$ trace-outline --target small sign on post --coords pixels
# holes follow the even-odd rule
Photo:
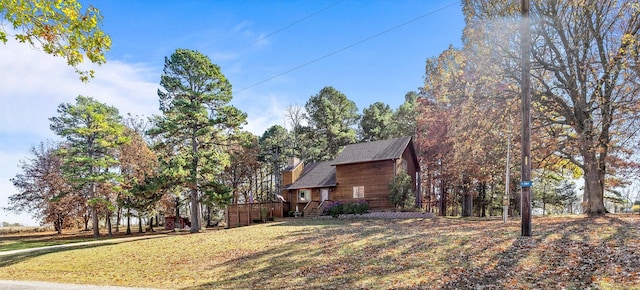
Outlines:
[[[520,183],[521,187],[531,187],[532,185],[532,181],[523,181]]]

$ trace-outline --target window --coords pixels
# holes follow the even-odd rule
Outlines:
[[[298,201],[301,202],[309,202],[311,199],[311,190],[307,189],[300,189],[298,192]]]
[[[408,162],[407,160],[403,158],[402,161],[402,170],[405,170],[403,171],[408,172]]]
[[[364,198],[364,186],[354,186],[353,189],[353,198]]]

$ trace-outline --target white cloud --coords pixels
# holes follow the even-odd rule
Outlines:
[[[273,94],[267,94],[269,95],[257,96],[249,96],[245,95],[241,98],[240,105],[235,105],[245,112],[248,116],[247,118],[248,124],[244,126],[244,130],[248,131],[260,137],[270,126],[279,125],[284,126],[286,121],[285,116],[287,106],[281,102],[281,98]]]
[[[25,151],[11,153],[11,154],[0,152],[0,163],[5,165],[0,167],[0,222],[18,223],[31,226],[38,225],[38,222],[34,220],[29,214],[25,213],[18,214],[1,209],[7,207],[8,207],[8,197],[11,195],[17,194],[17,190],[10,181],[18,172],[19,160],[25,160],[29,157],[27,152],[28,148],[25,148]]]
[[[101,66],[93,66],[97,76],[86,83],[81,82],[73,69],[66,64],[63,59],[50,56],[21,43],[10,42],[0,48],[0,77],[3,81],[3,87],[0,91],[0,101],[3,105],[0,114],[0,133],[19,133],[26,132],[43,136],[50,136],[48,118],[57,115],[56,110],[57,106],[64,102],[73,102],[76,96],[81,95],[89,96],[107,104],[118,108],[123,115],[127,113],[150,115],[158,112],[157,81],[149,81],[150,76],[155,74],[159,80],[160,72],[155,72],[150,68],[144,65],[133,65],[115,61],[109,62]]]
[[[87,83],[82,83],[73,69],[67,65],[63,59],[52,56],[15,41],[10,41],[4,45],[0,45],[0,77],[3,83],[0,93],[0,133],[0,168],[0,207],[7,205],[7,197],[17,192],[9,180],[19,172],[18,162],[29,157],[28,150],[38,142],[57,138],[49,129],[49,118],[57,115],[56,109],[60,103],[73,103],[76,96],[81,95],[89,96],[117,108],[124,117],[128,113],[148,116],[159,113],[157,92],[161,73],[161,63],[153,65],[143,64],[132,64],[121,61],[110,60],[102,66],[89,65],[95,72],[95,77]],[[265,92],[261,90],[247,90],[235,97],[232,103],[248,114],[248,124],[244,129],[260,136],[267,128],[275,124],[285,125],[285,111],[288,104],[283,104],[281,100],[288,100],[286,96]],[[15,215],[0,211],[3,216],[3,221],[36,224],[28,215]]]
[[[142,64],[128,64],[116,61],[111,61],[101,66],[91,66],[96,72],[96,77],[87,83],[82,83],[72,68],[68,66],[62,58],[57,58],[15,41],[10,41],[4,45],[0,45],[0,78],[3,84],[0,92],[0,155],[0,208],[8,205],[8,196],[18,193],[9,180],[19,172],[18,161],[29,158],[28,150],[37,142],[56,138],[49,128],[49,117],[56,116],[58,105],[65,102],[74,102],[75,97],[79,95],[91,96],[99,101],[118,108],[123,116],[127,113],[149,115],[158,113],[158,99],[157,95],[158,81],[161,72]],[[14,222],[32,225],[36,224],[29,215],[16,215],[0,210],[1,221]]]

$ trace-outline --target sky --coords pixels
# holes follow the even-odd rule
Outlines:
[[[307,100],[326,86],[332,86],[355,102],[360,111],[379,100],[396,109],[404,100],[405,94],[422,86],[426,59],[437,56],[451,45],[460,47],[464,22],[460,1],[388,0],[291,0],[149,1],[82,0],[83,7],[93,6],[100,10],[104,18],[101,28],[112,38],[112,48],[106,53],[107,63],[100,66],[88,64],[84,67],[95,69],[95,78],[83,84],[70,66],[62,60],[14,40],[0,46],[0,185],[0,208],[8,206],[8,196],[18,193],[9,180],[20,172],[20,162],[29,160],[31,147],[43,141],[60,139],[49,129],[49,118],[57,115],[56,109],[60,103],[72,103],[78,95],[89,96],[118,109],[123,117],[127,114],[149,116],[159,113],[157,92],[165,58],[179,48],[198,50],[217,64],[233,86],[232,104],[248,114],[248,124],[243,128],[259,136],[271,125],[286,126],[285,109],[292,105],[304,106]],[[18,214],[0,209],[0,221],[30,225],[39,224],[28,214]]]

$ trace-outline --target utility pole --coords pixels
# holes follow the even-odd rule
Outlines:
[[[531,96],[530,79],[530,42],[529,11],[530,5],[529,0],[521,0],[521,24],[520,28],[521,34],[521,53],[522,57],[521,61],[522,75],[521,79],[522,101],[522,124],[521,185],[521,212],[522,216],[521,227],[521,236],[531,236],[531,189],[532,185],[531,176],[531,103],[530,94]]]
[[[510,167],[511,133],[511,121],[509,125],[510,130],[508,134],[508,143],[506,163],[506,173],[505,190],[505,194],[503,200],[503,223],[507,223],[508,219],[508,213],[510,198]]]

